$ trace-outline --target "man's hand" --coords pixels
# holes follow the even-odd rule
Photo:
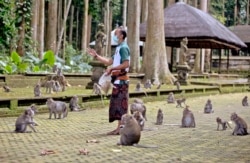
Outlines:
[[[112,68],[107,68],[106,71],[106,75],[110,75],[112,72],[113,71]]]
[[[97,57],[98,55],[94,49],[88,48],[87,49],[87,53],[94,57]]]

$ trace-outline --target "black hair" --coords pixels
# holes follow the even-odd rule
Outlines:
[[[127,36],[127,32],[125,30],[121,29],[120,32],[123,36],[124,41]]]

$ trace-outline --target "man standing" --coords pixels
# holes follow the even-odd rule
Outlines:
[[[109,66],[112,65],[112,67],[107,69],[106,71],[107,75],[111,75],[112,80],[110,81],[112,82],[114,86],[112,92],[110,100],[109,113],[109,122],[112,122],[116,120],[118,121],[118,125],[116,129],[112,131],[107,133],[109,135],[119,135],[119,131],[121,123],[121,119],[122,115],[127,113],[128,107],[128,92],[129,84],[128,71],[130,63],[130,50],[126,42],[125,41],[127,34],[125,30],[121,28],[117,28],[112,39],[117,43],[118,43],[115,53],[112,57],[113,58],[108,59],[97,54],[95,50],[91,49],[87,49],[88,53],[99,61]]]

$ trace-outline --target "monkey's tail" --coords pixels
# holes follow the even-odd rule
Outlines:
[[[134,147],[141,148],[158,148],[158,146],[156,145],[145,145],[137,144],[133,144]]]

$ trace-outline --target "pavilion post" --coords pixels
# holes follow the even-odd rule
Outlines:
[[[218,72],[220,75],[221,71],[221,49],[219,49],[219,68]]]

